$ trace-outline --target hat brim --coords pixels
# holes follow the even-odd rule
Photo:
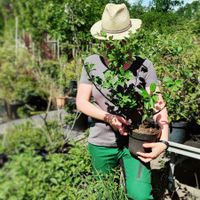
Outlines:
[[[102,22],[101,20],[97,22],[91,27],[90,31],[93,37],[94,37],[101,40],[108,40],[111,35],[112,37],[112,39],[115,40],[121,40],[126,38],[130,36],[129,35],[130,33],[134,33],[141,27],[142,21],[143,20],[137,19],[130,19],[131,23],[131,27],[127,31],[120,33],[114,34],[106,33],[106,37],[102,36],[101,31],[102,33],[102,28],[101,23],[102,25],[101,21]]]

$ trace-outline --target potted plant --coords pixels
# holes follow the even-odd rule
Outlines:
[[[169,117],[171,124],[171,129],[169,137],[169,140],[174,142],[181,143],[185,142],[189,136],[188,131],[188,126],[191,121],[195,119],[196,115],[198,115],[199,105],[198,84],[194,79],[195,75],[193,70],[187,70],[183,68],[177,68],[176,71],[171,71],[168,75],[164,77],[163,82],[162,91],[163,89],[163,98],[164,98],[168,108]]]
[[[29,104],[29,100],[31,96],[42,96],[38,90],[38,84],[34,73],[34,69],[36,68],[35,64],[36,64],[27,50],[23,48],[18,48],[18,53],[16,56],[15,49],[11,44],[5,44],[5,47],[1,48],[0,49],[5,54],[1,54],[0,57],[1,62],[0,63],[0,98],[4,100],[8,118],[13,119],[20,117],[29,115],[30,113],[35,107]]]
[[[150,93],[149,93],[143,88],[141,88],[138,92],[140,96],[139,104],[142,104],[140,114],[142,117],[135,126],[131,127],[131,130],[129,134],[129,149],[133,154],[137,155],[137,152],[148,152],[152,150],[150,149],[143,148],[143,144],[147,142],[155,142],[159,136],[160,132],[159,127],[153,120],[154,108],[155,103],[158,101],[158,98],[156,90],[156,84],[152,83],[150,86]]]
[[[65,67],[64,64],[64,59],[66,58],[59,58],[61,59],[57,61],[47,60],[43,61],[40,66],[35,72],[36,76],[40,86],[40,90],[47,94],[50,103],[51,101],[54,107],[59,109],[64,108],[65,105],[67,101],[67,94],[66,89],[69,84],[67,80],[66,75],[64,72]]]
[[[155,59],[157,73],[158,77],[162,80],[161,90],[165,101],[167,106],[170,124],[171,132],[170,130],[169,140],[175,142],[179,143],[183,143],[190,137],[189,133],[192,133],[191,129],[189,126],[192,120],[200,124],[199,115],[200,105],[199,96],[200,92],[199,81],[200,74],[199,65],[199,55],[200,51],[198,45],[195,44],[194,40],[190,34],[191,39],[185,40],[185,36],[181,31],[180,33],[176,33],[172,36],[170,35],[166,36],[162,36],[156,40],[156,44],[158,45],[154,51]]]
[[[170,130],[169,140],[175,142],[180,143],[184,143],[186,139],[187,133],[187,126],[189,118],[189,114],[188,110],[185,109],[185,106],[182,100],[183,99],[182,94],[181,95],[184,82],[182,79],[175,79],[175,80],[170,77],[165,76],[163,80],[163,87],[164,92],[163,93],[163,97],[168,107],[169,119],[171,123],[170,124],[171,129]],[[188,120],[187,118],[188,115]]]
[[[57,108],[64,108],[64,105],[65,107],[67,96],[66,98],[65,89],[66,81],[64,75],[64,64],[61,63],[61,60],[59,64],[58,77],[57,83],[58,91],[57,96],[55,96],[56,98],[56,102]]]
[[[35,74],[37,78],[37,81],[39,85],[39,89],[41,93],[45,93],[48,99],[50,105],[52,102],[53,106],[54,107],[59,108],[63,108],[66,102],[66,98],[64,94],[64,90],[62,86],[57,83],[49,74],[42,73],[38,71],[36,71]]]
[[[18,118],[18,108],[22,107],[27,101],[27,100],[30,95],[35,93],[36,89],[36,85],[34,77],[33,77],[31,73],[30,75],[31,69],[23,68],[20,66],[12,64],[8,62],[9,63],[4,63],[1,65],[0,80],[0,98],[4,99],[5,103],[5,107],[9,118],[12,119]]]
[[[57,97],[56,95],[56,104],[57,108],[62,109],[60,108],[64,108],[66,102],[66,98],[63,93],[60,92],[58,95]]]
[[[131,70],[136,66],[132,66],[134,62],[141,58],[137,56],[133,55],[132,50],[131,42],[118,41],[114,41],[111,39],[105,44],[104,44],[101,52],[107,52],[104,56],[107,65],[107,69],[103,73],[103,78],[97,75],[93,75],[93,70],[95,70],[91,64],[85,64],[86,70],[91,80],[102,95],[113,104],[118,108],[114,110],[110,107],[108,112],[122,116],[128,120],[130,120],[132,125],[129,127],[129,150],[134,154],[139,151],[142,152],[149,151],[149,149],[144,149],[142,144],[146,142],[151,142],[155,141],[158,137],[160,132],[157,125],[152,122],[154,112],[154,108],[155,104],[158,100],[158,94],[156,90],[156,84],[152,83],[150,86],[150,92],[148,93],[142,84],[129,84],[129,82],[135,78],[134,72]],[[105,90],[109,92],[107,96],[103,95]],[[137,141],[137,145],[135,144],[135,140]],[[139,79],[143,77],[138,77]]]

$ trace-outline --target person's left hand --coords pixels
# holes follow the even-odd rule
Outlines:
[[[155,142],[153,143],[147,143],[143,144],[143,147],[146,148],[151,148],[152,150],[152,152],[148,153],[137,152],[138,158],[142,161],[146,163],[149,162],[154,159],[158,157],[162,152],[166,150],[167,146],[164,144],[160,142]]]

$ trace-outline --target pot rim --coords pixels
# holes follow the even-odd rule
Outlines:
[[[157,137],[159,134],[160,133],[152,134],[147,134],[139,133],[132,131],[131,135],[130,133],[129,136],[130,137],[138,140],[145,141],[153,141],[151,140],[156,141]]]

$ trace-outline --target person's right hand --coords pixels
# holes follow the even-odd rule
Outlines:
[[[128,134],[125,127],[130,125],[130,124],[127,120],[122,117],[117,115],[107,114],[106,114],[104,118],[105,122],[109,123],[115,131],[119,131],[120,134],[125,136],[129,135]]]

